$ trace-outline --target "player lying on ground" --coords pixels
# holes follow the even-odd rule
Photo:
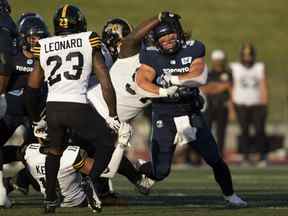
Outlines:
[[[57,178],[59,185],[59,192],[62,198],[61,207],[80,207],[87,206],[87,203],[98,211],[101,210],[101,202],[98,198],[91,181],[88,176],[83,178],[81,173],[87,175],[91,172],[95,162],[94,158],[89,158],[86,151],[77,146],[68,146],[64,152],[60,162],[60,167]],[[42,144],[38,143],[20,147],[12,146],[5,146],[4,151],[5,155],[10,155],[9,160],[3,162],[12,162],[11,159],[17,155],[14,161],[22,160],[23,162],[30,172],[40,185],[41,191],[45,197],[46,178],[45,177],[45,160],[47,156],[46,147],[43,141],[46,136],[44,131],[38,131],[37,136],[41,137],[40,141]],[[108,166],[101,175],[101,177],[108,178],[113,178],[119,166],[124,152],[128,146],[131,135],[130,125],[126,124],[120,128],[117,143],[111,159]],[[9,169],[4,171],[9,172]],[[8,157],[4,158],[8,160]]]
[[[190,143],[201,155],[207,163],[212,167],[215,179],[219,185],[229,205],[239,207],[247,206],[247,203],[234,193],[230,171],[227,165],[220,156],[216,143],[202,115],[201,110],[203,106],[203,100],[200,96],[198,86],[205,84],[207,77],[207,70],[204,59],[205,55],[205,46],[199,41],[186,40],[181,25],[179,16],[169,12],[170,19],[166,19],[158,26],[154,30],[154,38],[156,49],[144,50],[140,55],[140,59],[141,65],[136,74],[136,82],[139,87],[137,92],[152,99],[152,138],[151,151],[152,161],[145,163],[140,167],[140,171],[146,174],[149,178],[160,181],[166,178],[170,172],[175,145],[174,145],[177,133],[183,132],[194,135],[194,140]]]

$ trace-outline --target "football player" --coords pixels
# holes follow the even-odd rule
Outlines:
[[[194,140],[191,143],[195,149],[199,152],[207,163],[212,167],[216,181],[221,188],[225,198],[230,206],[244,207],[248,204],[234,193],[230,171],[228,167],[221,157],[218,151],[217,145],[201,114],[201,110],[203,106],[203,100],[199,94],[198,86],[205,84],[207,77],[207,70],[204,59],[205,55],[205,45],[199,41],[185,40],[184,33],[182,29],[179,16],[175,14],[167,12],[169,14],[167,19],[154,29],[154,39],[157,49],[149,50],[144,50],[140,55],[140,59],[141,65],[136,74],[136,83],[142,90],[143,95],[152,98],[152,138],[151,151],[152,161],[144,163],[139,169],[153,180],[160,181],[169,176],[175,145],[174,145],[176,134],[185,132],[195,136]]]
[[[146,21],[145,21],[137,27],[129,34],[116,44],[122,44],[117,50],[118,54],[118,58],[115,62],[110,70],[111,79],[115,89],[117,100],[117,108],[119,119],[122,121],[128,122],[132,119],[147,106],[150,102],[140,96],[133,90],[134,86],[134,82],[133,78],[135,73],[140,65],[139,60],[139,54],[143,40],[146,34],[159,24],[159,17],[154,17]],[[89,90],[87,95],[90,102],[105,119],[109,118],[107,105],[102,95],[102,90],[100,86],[95,86]],[[138,191],[144,194],[148,194],[153,183],[150,179],[140,173],[139,173],[132,179],[129,180],[137,187]],[[116,27],[119,29],[124,29],[124,27]],[[112,23],[117,23],[112,20]],[[115,36],[111,38],[117,38]]]
[[[45,164],[46,188],[46,199],[44,203],[44,212],[49,213],[54,212],[59,202],[56,193],[56,180],[62,154],[66,146],[65,137],[67,137],[67,129],[71,129],[79,134],[83,139],[88,141],[92,144],[96,151],[95,162],[92,170],[89,174],[93,181],[98,178],[106,167],[111,157],[114,147],[114,139],[104,119],[94,110],[88,105],[87,94],[88,81],[93,68],[100,83],[102,90],[103,96],[109,108],[109,117],[106,121],[112,129],[118,130],[121,125],[117,117],[115,92],[109,76],[108,69],[104,62],[101,52],[101,41],[96,32],[87,32],[85,17],[78,7],[67,4],[58,8],[53,19],[54,25],[55,36],[45,39],[40,40],[38,45],[32,48],[34,55],[37,60],[34,65],[34,69],[29,77],[28,84],[26,91],[27,98],[26,104],[30,114],[35,122],[40,120],[40,111],[37,106],[39,98],[39,89],[45,79],[48,83],[47,112],[48,136],[49,142],[48,153]]]
[[[7,0],[0,0],[0,95],[6,92],[7,86],[8,86],[9,76],[11,70],[10,65],[11,55],[11,51],[13,44],[14,38],[15,40],[17,33],[16,26],[14,22],[10,16],[11,8]],[[9,202],[6,194],[6,190],[3,185],[3,175],[2,170],[3,158],[1,150],[2,145],[0,145],[0,207],[5,206],[10,207],[10,202]],[[5,136],[3,139],[2,137],[4,133],[6,126],[2,120],[0,123],[0,143],[4,142]],[[4,130],[1,129],[4,128]]]
[[[7,108],[5,116],[0,120],[0,146],[2,147],[13,134],[17,128],[21,125],[23,125],[25,129],[25,133],[24,142],[28,142],[32,135],[31,128],[31,123],[27,112],[25,106],[24,100],[23,91],[27,84],[28,75],[32,71],[34,62],[32,54],[30,48],[40,39],[49,36],[48,31],[43,19],[38,15],[27,17],[22,19],[18,27],[19,35],[18,45],[13,47],[13,51],[10,56],[10,68],[6,76],[9,80],[6,89],[6,96]]]
[[[64,151],[60,161],[60,169],[57,178],[59,185],[59,192],[63,198],[60,205],[62,207],[76,207],[87,206],[87,203],[97,211],[101,211],[101,202],[98,198],[91,181],[88,177],[82,178],[81,173],[86,175],[90,173],[95,161],[94,159],[89,157],[85,150],[80,148],[79,146],[73,146],[69,145]],[[46,181],[45,174],[45,160],[47,156],[46,152],[47,148],[44,143],[47,143],[47,134],[45,130],[34,134],[38,137],[39,143],[35,143],[27,145],[17,146],[6,146],[2,149],[5,154],[4,161],[5,164],[18,161],[22,161],[39,185],[41,193],[45,196]],[[122,156],[125,150],[129,145],[129,140],[131,136],[130,126],[127,124],[119,129],[119,135],[114,152],[108,166],[101,175],[104,178],[113,178],[117,170],[122,158]],[[22,166],[12,166],[12,165],[3,170],[6,177],[8,175],[13,177],[14,175]],[[12,157],[7,157],[6,155],[10,155]],[[92,192],[95,195],[91,195]]]
[[[255,47],[250,43],[244,43],[241,48],[240,53],[240,61],[231,63],[230,65],[232,72],[233,82],[232,93],[232,97],[241,131],[241,135],[240,150],[244,157],[243,162],[244,164],[251,163],[250,158],[250,154],[253,148],[253,143],[260,154],[260,159],[257,165],[259,167],[264,167],[268,165],[267,156],[269,149],[265,127],[266,127],[267,113],[267,107],[269,102],[266,69],[264,62],[257,61]],[[253,127],[255,132],[255,141],[251,143],[250,127]]]

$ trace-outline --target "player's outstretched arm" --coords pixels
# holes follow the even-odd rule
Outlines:
[[[134,55],[138,53],[141,47],[141,41],[144,39],[145,35],[160,23],[159,18],[155,16],[155,17],[149,19],[143,22],[138,26],[128,35],[124,38],[122,43],[119,55],[119,58],[126,58]]]

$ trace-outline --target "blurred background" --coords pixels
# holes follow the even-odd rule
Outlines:
[[[182,22],[185,30],[192,33],[192,39],[201,40],[206,46],[207,55],[206,59],[210,70],[212,70],[211,54],[216,48],[224,52],[227,63],[227,72],[233,74],[230,63],[240,61],[240,51],[243,44],[249,42],[256,48],[256,61],[265,63],[265,71],[267,82],[268,102],[267,107],[267,121],[265,125],[266,132],[263,144],[268,146],[264,160],[270,164],[280,164],[288,162],[288,69],[287,52],[288,48],[287,37],[288,33],[287,0],[270,1],[266,0],[224,0],[220,1],[210,0],[199,1],[193,0],[167,0],[163,1],[137,0],[100,0],[94,1],[88,0],[70,1],[50,0],[29,0],[23,1],[11,0],[13,16],[16,20],[24,12],[33,11],[42,15],[52,31],[52,19],[54,12],[57,7],[66,3],[78,5],[86,16],[89,29],[101,33],[102,28],[107,19],[114,17],[121,17],[126,19],[134,26],[146,18],[157,15],[160,11],[169,10],[179,13],[182,17]],[[241,132],[233,104],[233,98],[229,98],[231,104],[228,108],[227,128],[224,134],[224,141],[223,154],[228,162],[245,165],[266,166],[267,163],[258,164],[262,160],[260,150],[252,147],[248,160],[241,150]],[[148,110],[146,115],[139,116],[133,123],[135,127],[135,132],[132,150],[127,154],[133,159],[140,157],[144,159],[148,158],[149,139],[150,127]],[[174,162],[179,166],[188,165],[201,165],[203,161],[187,146],[180,146],[177,151]],[[0,98],[0,115],[4,114],[5,106],[4,96]],[[255,129],[251,128],[252,132],[249,140],[253,143]],[[212,127],[216,135],[218,125]]]

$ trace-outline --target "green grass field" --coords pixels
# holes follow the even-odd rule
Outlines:
[[[241,168],[236,168],[232,169],[233,177],[236,191],[245,199],[249,202],[249,207],[244,209],[226,209],[218,187],[215,183],[210,169],[206,168],[196,168],[184,170],[173,171],[172,175],[164,182],[156,184],[150,196],[141,196],[135,193],[134,189],[123,177],[116,177],[114,184],[116,191],[120,193],[128,198],[128,206],[122,207],[105,207],[100,215],[136,216],[187,216],[241,216],[245,215],[254,216],[288,216],[288,169],[284,167],[274,167],[265,169]],[[41,210],[38,205],[41,205],[41,198],[38,193],[25,196],[18,194],[12,194],[16,202],[14,209],[0,210],[0,215],[10,216],[28,216],[41,215]],[[93,215],[87,208],[83,209],[73,208],[75,209],[57,209],[57,215],[67,215],[71,216],[82,215]]]
[[[212,0],[150,0],[71,0],[67,1],[61,0],[21,0],[11,0],[13,9],[13,15],[16,19],[21,13],[29,11],[36,11],[42,15],[52,30],[52,18],[56,8],[60,5],[67,3],[79,5],[87,17],[89,29],[101,32],[102,27],[107,19],[113,17],[124,17],[134,25],[138,24],[142,20],[157,14],[160,10],[172,10],[178,12],[183,18],[185,29],[192,30],[193,38],[201,40],[206,44],[208,53],[215,48],[221,48],[227,51],[230,60],[233,61],[237,60],[241,44],[245,41],[250,41],[254,43],[257,48],[259,55],[259,60],[264,61],[267,65],[267,69],[270,91],[270,120],[279,121],[288,121],[288,70],[287,55],[288,45],[287,41],[288,29],[287,9],[288,5],[287,0],[278,0],[274,1],[268,0],[224,0],[220,1]]]

